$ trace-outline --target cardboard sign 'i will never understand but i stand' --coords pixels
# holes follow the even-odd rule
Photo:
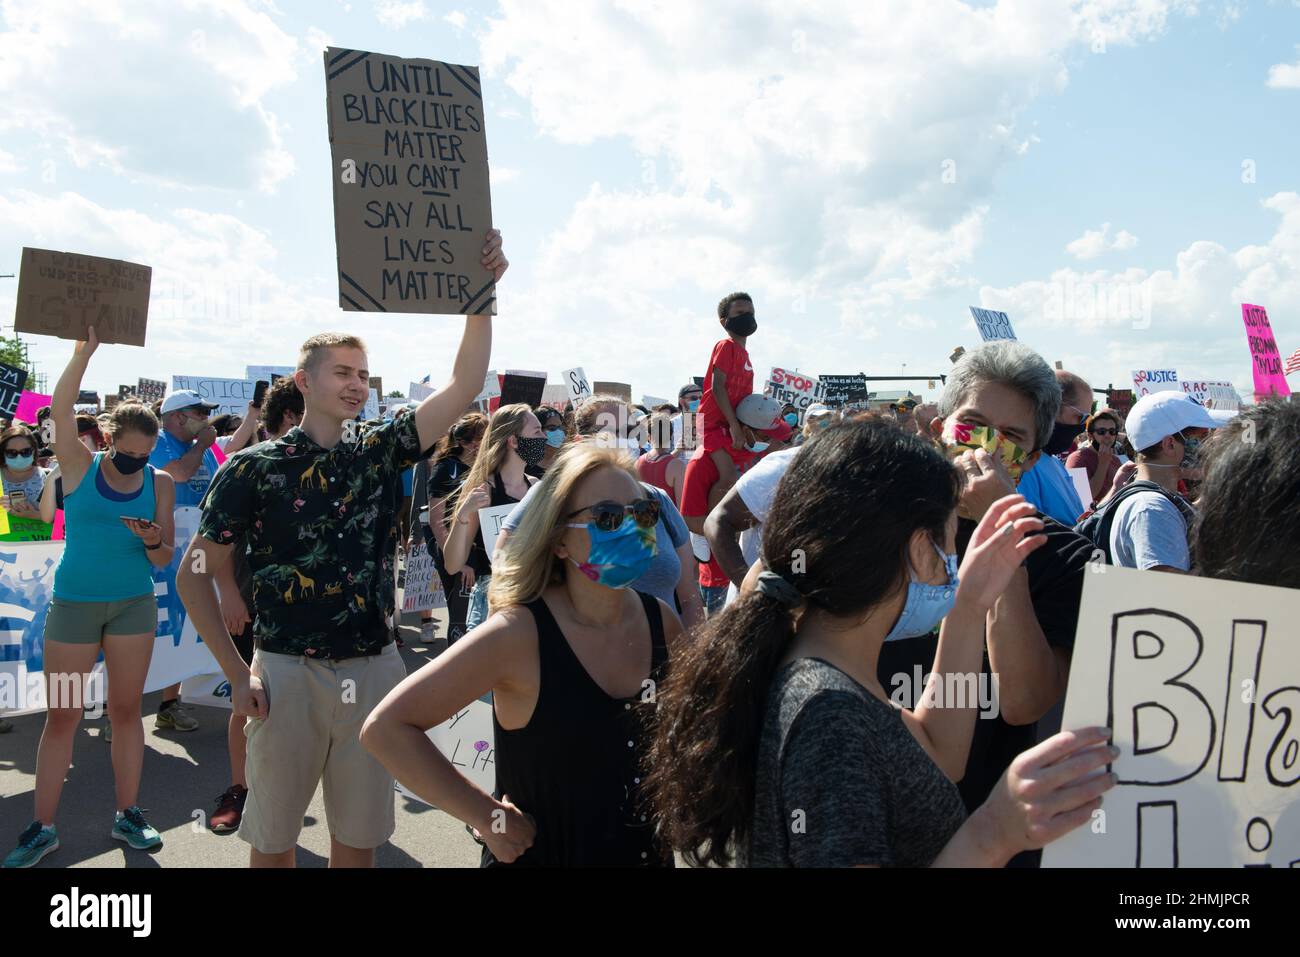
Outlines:
[[[496,313],[494,278],[481,264],[482,252],[492,221],[482,93],[477,68],[331,47],[324,53],[338,263],[339,303],[344,310],[479,315]]]

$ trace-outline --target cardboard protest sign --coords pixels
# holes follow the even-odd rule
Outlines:
[[[478,68],[422,59],[410,59],[331,47],[324,54],[339,280],[339,304],[344,310],[493,315],[496,311],[494,279],[480,264],[485,237],[492,224],[483,103]]]
[[[1175,369],[1146,369],[1133,371],[1134,394],[1138,399],[1153,392],[1168,391],[1180,391],[1180,379]]]
[[[26,370],[0,363],[0,417],[11,419],[14,417],[23,393],[23,389],[28,377]]]
[[[1238,411],[1240,407],[1240,397],[1232,383],[1224,381],[1202,381],[1180,380],[1180,386],[1183,392],[1191,396],[1198,404],[1209,405],[1218,410]]]
[[[151,267],[123,261],[42,249],[24,248],[22,252],[15,323],[15,332],[27,332],[73,340],[87,340],[87,327],[94,325],[100,342],[144,346],[151,280]]]
[[[248,403],[254,398],[255,382],[248,380],[193,376],[174,375],[172,379],[172,391],[187,390],[196,392],[207,402],[216,403],[219,407],[213,411],[213,415],[232,413],[242,415],[246,414]]]
[[[1097,565],[1085,577],[1062,728],[1110,727],[1120,755],[1109,768],[1120,778],[1090,822],[1046,847],[1043,866],[1136,867],[1300,867],[1300,803],[1296,803],[1300,741],[1300,646],[1293,640],[1300,611],[1300,591]]]
[[[535,408],[540,404],[546,381],[544,373],[539,377],[514,373],[509,371],[505,373],[501,389],[500,402],[501,406],[517,403],[525,403],[531,408]]]
[[[382,377],[371,375],[368,380],[368,386],[377,393],[381,401],[385,398]]]
[[[485,507],[478,510],[481,531],[484,544],[490,562],[494,554],[497,537],[505,520],[514,508],[515,504],[505,504],[507,505]]]
[[[153,380],[142,377],[138,379],[136,394],[144,404],[151,404],[164,398],[166,393],[166,383],[161,380]]]
[[[970,311],[983,341],[987,342],[1001,340],[1017,340],[1006,312],[993,311],[971,306]]]
[[[807,407],[813,403],[823,401],[823,387],[817,378],[779,367],[773,367],[764,388],[764,394],[775,399],[782,404],[789,403],[794,405],[802,423]]]
[[[109,411],[113,410],[118,405],[121,400],[120,396],[113,395],[105,396],[104,405],[104,410]]]
[[[263,380],[273,383],[277,379],[283,377],[292,377],[296,370],[295,366],[265,365],[246,365],[246,378],[253,381]]]
[[[842,408],[850,403],[867,401],[868,395],[865,374],[833,375],[822,375],[818,378],[823,391],[822,402],[832,408]]]
[[[575,404],[583,398],[592,394],[592,390],[584,370],[580,367],[564,370],[561,375],[562,380],[568,389],[570,397]]]
[[[19,421],[31,424],[35,424],[37,420],[37,414],[39,410],[51,404],[52,396],[28,391],[23,391],[18,402],[13,418]]]
[[[1242,304],[1242,313],[1251,353],[1255,397],[1258,402],[1271,395],[1284,397],[1290,395],[1290,389],[1284,373],[1282,360],[1264,307],[1250,304]]]
[[[632,392],[630,384],[608,381],[597,381],[592,384],[595,394],[613,395],[621,398],[626,402],[630,403],[632,400]]]

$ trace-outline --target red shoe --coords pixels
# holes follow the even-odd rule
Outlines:
[[[237,785],[233,785],[218,798],[218,806],[216,811],[209,820],[212,832],[221,834],[234,832],[238,829],[241,819],[248,792],[247,788]]]

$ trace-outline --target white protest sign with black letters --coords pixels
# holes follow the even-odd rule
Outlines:
[[[494,733],[491,697],[487,695],[473,701],[446,721],[425,733],[454,767],[471,782],[490,795],[494,792],[496,783]],[[426,803],[398,781],[396,789],[407,797]]]
[[[504,505],[481,508],[478,512],[482,537],[490,562],[494,555],[497,537],[505,520],[515,507],[514,503]]]
[[[590,383],[584,371],[581,367],[564,370],[561,374],[562,379],[569,391],[570,398],[575,404],[583,398],[592,395]]]
[[[1086,573],[1062,724],[1064,731],[1094,726],[1110,727],[1120,755],[1110,767],[1119,779],[1090,821],[1044,849],[1043,866],[1151,868],[1186,867],[1300,866],[1300,650],[1295,623],[1300,620],[1300,591],[1177,575],[1158,574],[1098,564]]]
[[[1181,389],[1179,378],[1176,369],[1146,369],[1133,371],[1134,393],[1135,397],[1140,398],[1153,392],[1168,391],[1177,391]]]
[[[248,379],[231,379],[196,376],[172,375],[172,391],[188,390],[196,392],[207,402],[216,404],[218,408],[213,411],[213,415],[232,413],[242,415],[247,414],[248,406],[254,395],[255,381]]]
[[[1017,340],[1008,317],[1005,312],[994,311],[971,306],[970,310],[983,341],[987,342],[1001,340]]]

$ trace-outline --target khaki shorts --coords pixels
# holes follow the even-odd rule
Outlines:
[[[389,643],[379,655],[335,661],[319,661],[256,650],[251,671],[259,676],[269,702],[268,718],[246,721],[248,798],[239,830],[240,837],[264,854],[280,854],[296,846],[306,812],[319,784],[323,784],[326,817],[331,836],[351,848],[372,849],[386,842],[395,830],[395,781],[359,742],[362,725],[373,709],[406,675],[396,644]]]

